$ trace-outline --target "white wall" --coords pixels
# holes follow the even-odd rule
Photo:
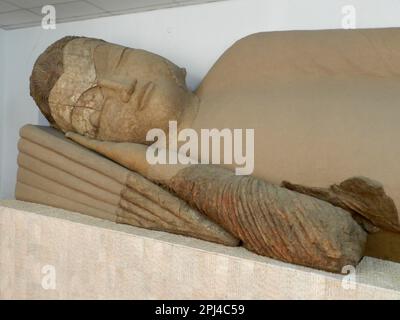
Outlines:
[[[47,46],[64,35],[81,35],[100,38],[123,45],[149,50],[164,56],[179,65],[187,68],[189,86],[195,88],[219,56],[235,41],[249,34],[262,31],[301,29],[322,29],[341,28],[343,6],[351,4],[357,9],[357,28],[400,26],[400,0],[324,0],[231,0],[227,1],[147,12],[58,25],[56,30],[43,30],[39,27],[6,32],[5,42],[6,46],[5,54],[7,61],[4,75],[7,82],[5,88],[6,92],[5,105],[5,113],[2,117],[4,129],[3,139],[1,180],[3,187],[3,197],[13,197],[15,184],[18,131],[21,126],[27,123],[37,123],[43,121],[33,101],[29,95],[29,77],[34,61]],[[0,65],[1,71],[5,67]]]

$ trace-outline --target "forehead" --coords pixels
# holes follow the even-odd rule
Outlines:
[[[96,47],[93,54],[95,68],[98,78],[114,79],[115,80],[131,80],[134,78],[139,80],[152,81],[162,78],[172,79],[181,77],[180,73],[181,73],[180,69],[169,61],[162,57],[144,50],[134,49],[108,43],[104,43]]]

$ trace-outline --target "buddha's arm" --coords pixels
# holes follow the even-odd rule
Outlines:
[[[142,144],[134,143],[118,143],[91,139],[73,132],[67,132],[66,136],[83,146],[99,153],[127,168],[138,173],[151,180],[158,183],[162,183],[169,180],[180,170],[186,167],[185,165],[151,165],[146,159],[146,153],[149,147]]]
[[[337,272],[341,272],[344,265],[356,265],[362,256],[367,235],[347,211],[315,198],[292,191],[250,176],[235,176],[233,172],[211,165],[179,165],[151,166],[146,162],[146,146],[129,143],[115,143],[95,141],[76,134],[67,134],[70,138],[86,147],[98,152],[128,168],[138,172],[153,181],[162,183],[166,187],[172,190],[181,198],[240,239],[248,249],[262,255],[289,262]]]

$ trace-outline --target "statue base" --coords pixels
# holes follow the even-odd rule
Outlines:
[[[400,264],[368,257],[364,258],[353,274],[342,276],[285,263],[255,255],[240,247],[227,247],[191,238],[118,224],[71,212],[46,206],[14,200],[0,201],[0,299],[400,299]]]

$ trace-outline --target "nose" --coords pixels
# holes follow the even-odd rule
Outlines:
[[[138,80],[136,78],[129,86],[121,91],[121,100],[125,103],[129,102],[130,99],[136,88]]]
[[[142,89],[139,93],[137,98],[138,100],[138,109],[139,111],[143,110],[146,106],[149,98],[151,95],[151,94],[155,87],[155,84],[151,81],[145,84]]]
[[[187,72],[186,68],[181,68],[181,70],[183,74],[183,75],[186,79],[187,73]]]

